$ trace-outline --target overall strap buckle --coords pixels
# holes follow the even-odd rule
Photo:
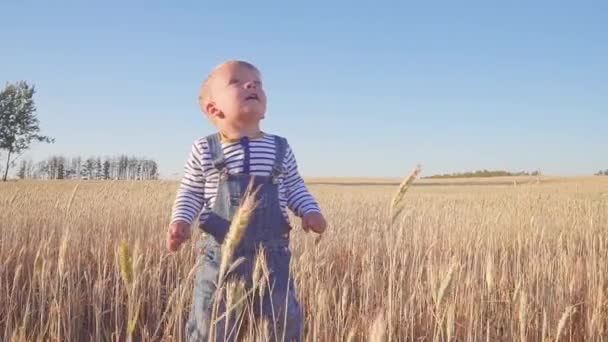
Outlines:
[[[284,169],[281,167],[273,167],[272,172],[272,183],[276,185],[280,183],[280,181],[281,177],[284,172]]]
[[[214,168],[218,171],[220,180],[224,181],[228,179],[229,173],[228,174],[228,169],[225,164],[225,159],[224,161],[223,157],[217,159],[213,161]]]

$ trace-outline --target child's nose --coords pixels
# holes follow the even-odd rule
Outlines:
[[[245,88],[248,89],[253,89],[257,88],[257,85],[255,81],[250,81],[245,83]]]

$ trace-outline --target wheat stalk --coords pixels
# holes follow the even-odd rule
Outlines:
[[[69,212],[75,197],[77,191],[79,187],[79,183],[78,185],[77,183],[73,190],[69,199],[66,209],[66,213],[68,213]]]
[[[405,194],[411,185],[419,175],[421,170],[420,165],[417,165],[413,170],[408,177],[405,178],[399,186],[390,204],[390,226],[391,232],[397,218],[404,208],[404,204],[403,199]],[[388,247],[389,259],[389,270],[388,293],[388,319],[389,341],[392,341],[392,333],[393,325],[392,327],[393,315],[393,297],[394,275],[394,244],[390,244]]]
[[[238,319],[243,312],[244,308],[244,300],[247,296],[247,292],[245,288],[245,284],[243,280],[237,281],[228,281],[225,285],[226,302],[225,325],[225,330],[228,330],[230,321],[233,315]],[[236,332],[231,331],[229,335]]]
[[[69,236],[67,230],[65,230],[63,235],[60,246],[59,250],[58,261],[58,274],[60,278],[63,278],[65,270],[66,257],[67,253],[68,242]]]
[[[253,190],[253,178],[243,198],[242,203],[235,213],[224,241],[221,247],[221,255],[222,255],[219,272],[219,279],[220,283],[223,281],[227,270],[231,262],[234,253],[242,238],[245,234],[250,219],[257,205],[255,197],[259,189],[260,188]]]
[[[383,311],[380,311],[376,317],[370,329],[368,338],[370,342],[384,342],[386,339],[386,322]]]
[[[219,304],[222,292],[226,290],[224,284],[226,280],[227,272],[231,266],[234,253],[237,247],[245,234],[246,230],[252,215],[257,206],[256,196],[259,188],[253,190],[254,178],[252,177],[239,207],[233,217],[226,236],[221,247],[221,260],[218,275],[217,294],[213,307],[211,317],[214,322],[210,325],[209,332],[210,337],[215,338],[215,322],[219,320],[218,316]],[[225,316],[230,313],[228,312],[221,316]]]
[[[119,246],[118,250],[119,262],[119,268],[124,284],[128,287],[130,286],[133,280],[133,265],[130,253],[128,244],[126,241],[122,241]]]
[[[136,302],[134,310],[130,304],[128,322],[127,328],[127,332],[129,340],[131,340],[136,328],[139,315],[140,308],[141,306],[139,301]]]
[[[356,335],[356,331],[354,327],[352,327],[349,331],[346,340],[348,342],[354,342],[355,340]]]
[[[455,320],[455,305],[454,303],[450,303],[447,313],[446,326],[447,341],[451,341],[454,336]]]
[[[558,341],[562,334],[562,332],[565,327],[567,321],[570,317],[572,315],[576,312],[576,308],[573,306],[568,306],[562,315],[558,323],[557,327],[556,338],[555,340]]]
[[[525,342],[526,341],[527,333],[527,312],[528,308],[527,299],[526,293],[522,291],[520,295],[519,310],[519,322],[520,340]]]
[[[394,196],[391,202],[390,209],[391,207],[391,223],[393,223],[404,208],[403,203],[403,199],[405,194],[416,179],[419,175],[421,171],[420,165],[417,165],[413,170],[408,177],[405,178],[399,186],[397,191]]]
[[[494,278],[493,274],[494,274],[493,270],[494,264],[493,258],[491,253],[489,253],[486,258],[486,264],[485,277],[487,288],[489,293],[492,291],[494,283]]]
[[[547,314],[546,310],[543,309],[543,316],[541,332],[541,341],[544,341],[547,333]]]
[[[456,268],[456,263],[452,263],[452,264],[448,270],[447,274],[443,278],[441,283],[437,290],[435,297],[435,302],[437,311],[438,313],[445,299],[448,295],[450,291],[451,286],[454,272]]]
[[[266,288],[267,283],[269,278],[269,272],[267,263],[265,250],[263,246],[261,246],[258,251],[256,257],[253,271],[252,276],[252,283],[255,288],[259,289],[258,293],[260,298],[264,296]]]
[[[132,258],[127,241],[123,240],[119,245],[118,250],[118,261],[121,277],[126,288],[127,300],[128,300],[127,309],[127,340],[131,341],[133,337],[133,334],[136,328],[139,315],[139,311],[141,306],[141,300],[135,297],[135,292],[136,286],[134,274],[134,267]]]

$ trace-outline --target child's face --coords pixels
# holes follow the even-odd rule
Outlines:
[[[246,66],[235,64],[228,64],[216,71],[211,84],[211,91],[212,97],[210,102],[207,106],[207,111],[213,118],[215,122],[234,123],[242,123],[247,124],[256,123],[263,119],[266,109],[266,96],[262,86],[260,76],[257,71]]]

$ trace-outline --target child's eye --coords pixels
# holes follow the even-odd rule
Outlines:
[[[237,79],[232,79],[229,81],[229,85],[236,84],[240,83],[239,82],[239,80]]]

